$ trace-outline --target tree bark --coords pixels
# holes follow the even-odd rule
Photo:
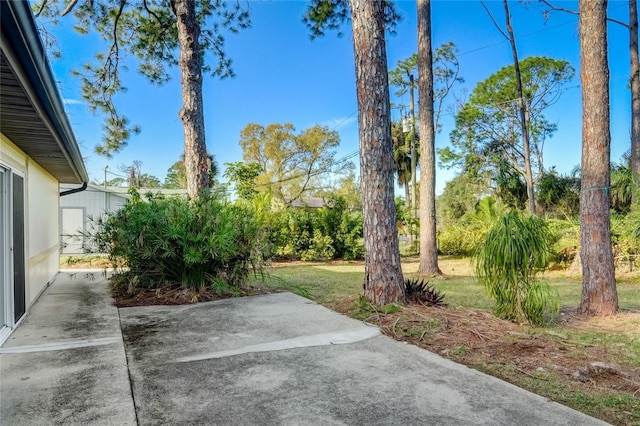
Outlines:
[[[180,118],[183,124],[184,132],[185,163],[188,195],[192,199],[197,199],[207,192],[210,186],[204,124],[204,114],[202,92],[202,59],[199,42],[200,30],[196,17],[195,1],[189,0],[171,0],[171,5],[176,17],[180,53],[179,66],[181,74],[181,79],[183,106],[179,113]]]
[[[411,127],[410,136],[411,140],[410,152],[411,182],[411,215],[414,219],[416,216],[416,211],[418,207],[417,192],[417,175],[416,140],[415,111],[414,88],[414,78],[413,74],[409,74],[410,88],[410,105]]]
[[[523,93],[522,82],[516,45],[514,32],[511,23],[508,1],[504,0],[504,5],[506,17],[506,25],[513,56],[517,88],[519,99],[519,113],[523,144],[524,168],[524,174],[527,191],[528,201],[528,209],[531,214],[536,214],[535,198],[535,194],[533,178],[533,174],[531,166],[531,157],[527,115],[526,108],[526,104]]]
[[[583,276],[582,294],[580,312],[589,315],[613,315],[617,313],[618,307],[613,255],[611,243],[609,210],[610,202],[609,190],[610,184],[610,108],[606,18],[607,0],[579,0],[580,17],[581,79],[583,111],[582,138],[582,176],[580,201],[581,253]]]
[[[433,64],[431,18],[431,0],[417,0],[418,39],[418,66],[419,78],[418,82],[419,102],[420,132],[421,137],[420,174],[420,256],[418,275],[423,276],[441,275],[438,263],[436,228],[435,184],[436,180],[435,157],[435,133],[434,110],[433,75]]]
[[[640,70],[638,46],[638,19],[637,0],[629,0],[629,11],[630,17],[629,24],[630,46],[630,69],[631,105],[632,109],[631,118],[631,168],[633,179],[632,203],[636,204],[640,203]]]
[[[373,303],[379,306],[404,300],[404,285],[400,261],[398,237],[394,199],[394,168],[390,118],[390,106],[385,37],[384,2],[375,0],[350,0],[354,49],[360,144],[361,184],[362,190],[364,229],[365,263],[364,295]]]

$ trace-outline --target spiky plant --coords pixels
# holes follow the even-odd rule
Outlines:
[[[486,235],[484,241],[478,248],[474,257],[477,276],[487,291],[488,295],[496,301],[494,312],[498,317],[519,322],[529,322],[536,325],[543,324],[557,315],[559,308],[559,297],[556,290],[546,283],[537,281],[534,276],[547,266],[550,258],[549,231],[547,225],[541,218],[522,214],[514,211],[507,213],[501,217]]]
[[[440,294],[433,286],[423,280],[413,279],[405,279],[405,293],[408,300],[433,306],[446,306],[446,303],[443,302],[445,295],[444,293]]]

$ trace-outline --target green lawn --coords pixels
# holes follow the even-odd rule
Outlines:
[[[347,298],[356,298],[362,294],[362,284],[364,280],[364,262],[347,262],[303,263],[295,262],[290,264],[284,263],[266,269],[264,283],[257,279],[253,284],[264,287],[288,289],[308,297],[322,304],[330,305]],[[451,306],[472,308],[489,309],[493,308],[493,302],[486,294],[482,287],[473,276],[469,260],[449,257],[444,257],[439,261],[445,277],[431,280],[436,289],[446,294],[446,302]],[[561,306],[569,308],[579,306],[581,295],[581,281],[579,277],[567,277],[564,273],[556,271],[541,275],[539,279],[552,285],[557,289],[561,299]],[[620,280],[617,285],[620,309],[625,310],[640,310],[640,277],[631,276]],[[417,260],[413,258],[403,260],[403,271],[406,278],[415,277],[418,266]]]

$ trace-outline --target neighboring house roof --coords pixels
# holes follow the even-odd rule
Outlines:
[[[302,197],[302,198],[294,200],[291,204],[292,207],[301,208],[321,208],[330,205],[323,197]],[[285,198],[288,203],[289,200]]]
[[[123,198],[130,199],[129,189],[128,187],[110,186],[106,186],[90,183],[87,186],[87,191],[104,192],[114,194]],[[159,193],[166,196],[181,195],[185,196],[188,194],[186,189],[177,189],[155,188],[136,188],[137,191],[144,199],[146,194],[150,192],[154,194]],[[73,188],[73,185],[65,185],[61,185],[61,189]]]
[[[83,183],[89,180],[82,156],[69,122],[31,11],[27,1],[0,1],[0,8],[0,131],[29,156],[59,181],[70,183]]]

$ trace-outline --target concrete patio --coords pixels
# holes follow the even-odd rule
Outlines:
[[[0,349],[0,425],[82,424],[87,425],[132,425],[201,424],[224,425],[505,425],[597,425],[605,423],[424,350],[384,337],[376,328],[341,315],[291,293],[283,293],[231,299],[185,306],[156,306],[118,309],[112,306],[101,271],[74,271],[74,275],[62,272],[34,306],[31,314]]]

